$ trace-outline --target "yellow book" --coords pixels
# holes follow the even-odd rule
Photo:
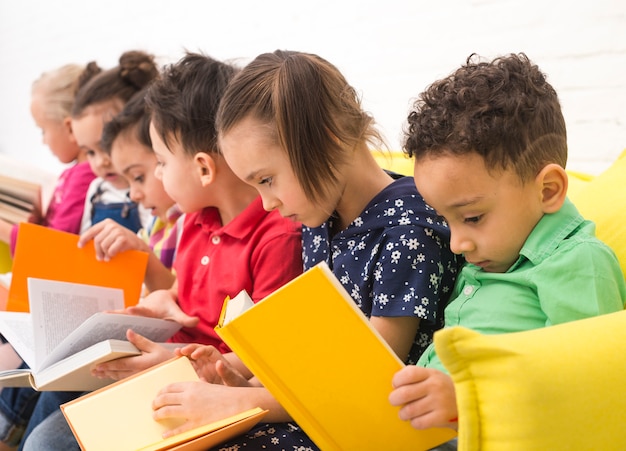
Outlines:
[[[79,235],[69,233],[30,223],[20,223],[13,264],[11,282],[6,309],[12,311],[29,312],[29,303],[27,277],[123,289],[125,306],[135,305],[139,300],[148,260],[148,253],[134,250],[126,251],[118,254],[108,262],[97,261],[93,241],[88,242],[83,248],[78,248]]]
[[[325,451],[340,450],[426,450],[455,437],[457,432],[445,427],[418,431],[397,416],[399,409],[388,402],[393,374],[405,366],[373,327],[324,262],[302,274],[253,306],[246,299],[247,295],[244,291],[231,300],[226,300],[216,332],[282,405],[317,445]],[[236,310],[246,310],[238,313],[230,311],[231,304]]]
[[[152,402],[159,390],[170,383],[200,380],[187,357],[183,357],[170,360],[106,387],[83,396],[61,406],[64,415],[82,449],[90,451],[146,451],[179,450],[191,451],[207,449],[251,429],[267,412],[259,408],[253,409],[191,430],[166,439],[161,438],[164,432],[185,422],[184,418],[173,418],[158,422],[152,418]]]

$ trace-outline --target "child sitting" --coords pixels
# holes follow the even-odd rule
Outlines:
[[[121,111],[125,103],[157,76],[158,72],[153,56],[139,51],[129,51],[120,56],[119,65],[103,72],[93,63],[88,64],[88,69],[99,73],[79,87],[72,110],[72,127],[78,143],[85,153],[93,171],[97,176],[90,185],[85,202],[80,231],[82,233],[90,226],[108,217],[136,232],[149,221],[149,213],[128,198],[128,184],[114,169],[108,154],[101,149],[100,142],[104,124]]]
[[[594,235],[594,224],[584,219],[566,197],[568,180],[565,168],[567,156],[566,127],[556,92],[536,65],[523,54],[513,54],[485,63],[470,56],[465,65],[446,78],[436,82],[421,94],[409,116],[405,148],[407,154],[415,158],[414,180],[424,197],[447,221],[451,231],[451,250],[463,254],[468,262],[459,275],[452,300],[445,310],[446,326],[461,325],[486,334],[497,334],[529,330],[622,310],[626,297],[624,278],[614,253]],[[454,385],[431,345],[415,366],[407,366],[394,376],[390,403],[401,407],[399,416],[419,429],[441,426],[454,427],[457,411]]]
[[[51,228],[72,233],[79,233],[87,189],[95,176],[86,160],[86,155],[77,143],[71,127],[71,111],[79,81],[88,78],[84,73],[85,66],[69,64],[42,74],[32,85],[30,110],[36,125],[41,129],[44,142],[62,164],[72,164],[62,172],[56,182],[45,216],[41,217],[41,212],[34,212],[32,221]],[[18,226],[0,219],[0,240],[10,244],[11,253],[14,252],[17,238]]]
[[[174,201],[165,191],[162,183],[154,174],[157,163],[149,135],[150,116],[145,113],[145,91],[140,91],[127,103],[122,111],[104,126],[101,144],[102,149],[109,154],[116,170],[128,182],[130,199],[151,213],[153,218],[147,228],[141,228],[138,235],[128,228],[109,218],[92,226],[80,236],[78,247],[93,239],[97,259],[107,261],[120,252],[132,249],[150,252],[144,282],[148,292],[171,287],[176,279],[171,271],[182,226],[183,215]]]

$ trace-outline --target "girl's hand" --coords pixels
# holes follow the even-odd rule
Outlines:
[[[141,355],[121,358],[97,365],[92,371],[92,375],[99,378],[110,378],[116,380],[122,379],[174,357],[174,352],[128,329],[127,334],[127,339],[141,351]]]
[[[250,392],[250,388],[231,387],[203,382],[181,382],[171,384],[165,387],[158,393],[153,402],[153,418],[158,421],[168,418],[183,418],[187,420],[179,427],[166,431],[163,435],[164,439],[208,423],[219,420],[257,406]]]
[[[173,320],[185,327],[196,327],[199,321],[199,317],[192,317],[186,314],[180,309],[172,290],[158,290],[151,293],[144,298],[135,306],[124,309],[121,313],[132,315],[151,317]]]
[[[398,414],[402,420],[409,421],[415,429],[425,429],[433,427],[445,427],[456,428],[458,415],[454,385],[450,376],[438,370],[409,365],[396,373],[391,381],[394,388],[389,397],[390,403],[395,406],[402,406]]]
[[[221,384],[231,386],[237,386],[241,387],[250,386],[248,380],[235,369],[232,365],[215,347],[211,346],[196,344],[190,344],[175,350],[176,355],[183,356],[187,356],[191,361],[199,377],[204,381],[215,384]]]
[[[138,250],[147,252],[151,252],[149,246],[134,232],[111,219],[107,218],[102,221],[97,223],[84,232],[80,237],[78,243],[78,247],[82,248],[88,241],[93,240],[96,253],[96,259],[99,261],[108,261],[118,253],[129,250]]]

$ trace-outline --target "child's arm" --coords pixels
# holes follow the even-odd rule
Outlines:
[[[369,321],[391,347],[402,361],[406,361],[410,351],[420,323],[420,319],[414,316],[394,317],[376,317],[372,316]]]
[[[433,427],[450,427],[455,428],[458,414],[457,410],[454,384],[450,376],[438,370],[411,365],[409,365],[396,373],[391,381],[394,388],[389,397],[390,403],[395,406],[402,406],[398,414],[402,420],[409,421],[415,429],[425,429]]]
[[[97,259],[103,261],[108,261],[116,255],[121,252],[129,250],[137,250],[149,253],[148,263],[144,279],[144,282],[149,292],[169,288],[173,285],[175,278],[170,269],[164,266],[148,245],[134,232],[111,219],[108,218],[92,226],[81,235],[78,242],[78,247],[83,247],[88,241],[93,240]]]

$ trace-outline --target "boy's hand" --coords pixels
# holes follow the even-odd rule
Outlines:
[[[114,360],[97,365],[92,371],[92,375],[99,378],[111,378],[115,380],[122,379],[174,357],[174,352],[128,329],[127,334],[127,339],[141,351],[141,355],[126,357]]]
[[[395,406],[401,406],[399,413],[401,419],[410,422],[415,429],[424,429],[432,427],[444,427],[457,428],[457,411],[455,391],[452,379],[446,374],[438,370],[409,365],[396,373],[391,381],[394,388],[389,397],[390,403]]]
[[[96,253],[96,259],[99,261],[108,261],[118,253],[129,250],[138,250],[147,252],[151,252],[149,246],[134,232],[111,219],[107,218],[102,221],[97,223],[84,232],[80,237],[78,243],[78,247],[82,248],[88,241],[93,240]]]
[[[126,308],[121,312],[127,314],[132,315],[161,318],[175,321],[185,327],[196,327],[199,321],[199,317],[192,317],[184,313],[180,308],[174,296],[170,290],[158,290],[151,293],[140,301],[136,306]]]

